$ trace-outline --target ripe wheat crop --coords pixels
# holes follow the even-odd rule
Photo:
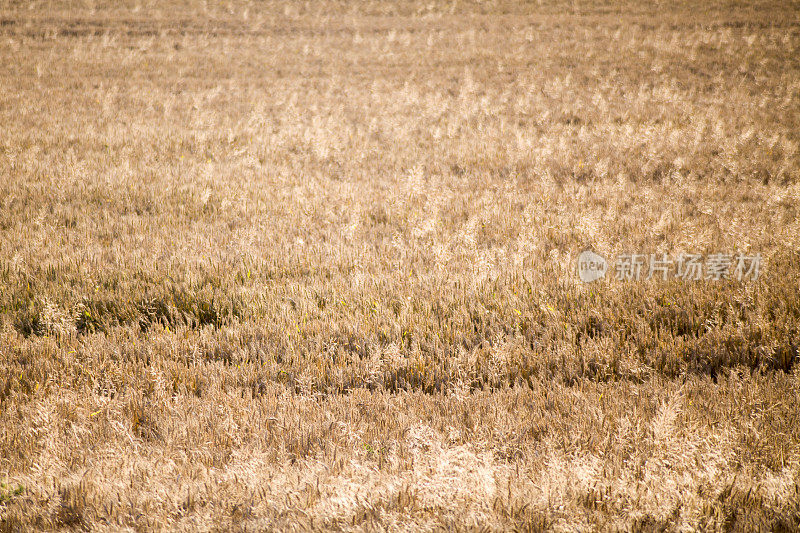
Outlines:
[[[0,3],[0,530],[447,530],[796,531],[800,525],[800,5],[791,1],[399,1],[6,0]],[[586,284],[576,274],[576,260],[585,249],[608,258],[629,254],[761,255],[758,277],[616,279],[613,261],[605,278]]]

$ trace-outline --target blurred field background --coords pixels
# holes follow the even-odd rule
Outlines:
[[[459,530],[796,531],[800,526],[800,19],[798,2],[408,1],[0,1],[0,530]],[[756,281],[578,281],[574,259],[587,247],[610,258],[622,253],[762,253],[762,275]]]

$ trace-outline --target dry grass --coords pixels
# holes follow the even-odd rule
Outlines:
[[[800,10],[797,2],[536,2],[240,1],[6,1],[0,11],[0,530],[60,529],[279,530],[797,530],[800,526],[800,409]],[[588,246],[609,257],[625,252],[761,252],[763,273],[757,281],[605,281],[585,285],[576,279],[575,257]]]

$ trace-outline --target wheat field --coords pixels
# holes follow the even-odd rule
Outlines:
[[[706,1],[316,0],[1,0],[0,5],[0,530],[278,531],[797,531],[800,526],[800,22],[798,1]],[[760,256],[759,276],[617,279],[613,262],[605,278],[586,284],[578,278],[578,255],[587,249],[610,259],[624,254]]]

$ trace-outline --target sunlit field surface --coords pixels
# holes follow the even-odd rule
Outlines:
[[[436,1],[4,1],[0,2],[0,530],[450,530],[797,531],[800,524],[800,8],[798,2]],[[759,278],[616,280],[613,262],[605,278],[585,284],[577,276],[577,256],[588,248],[612,260],[621,254],[762,254]]]

